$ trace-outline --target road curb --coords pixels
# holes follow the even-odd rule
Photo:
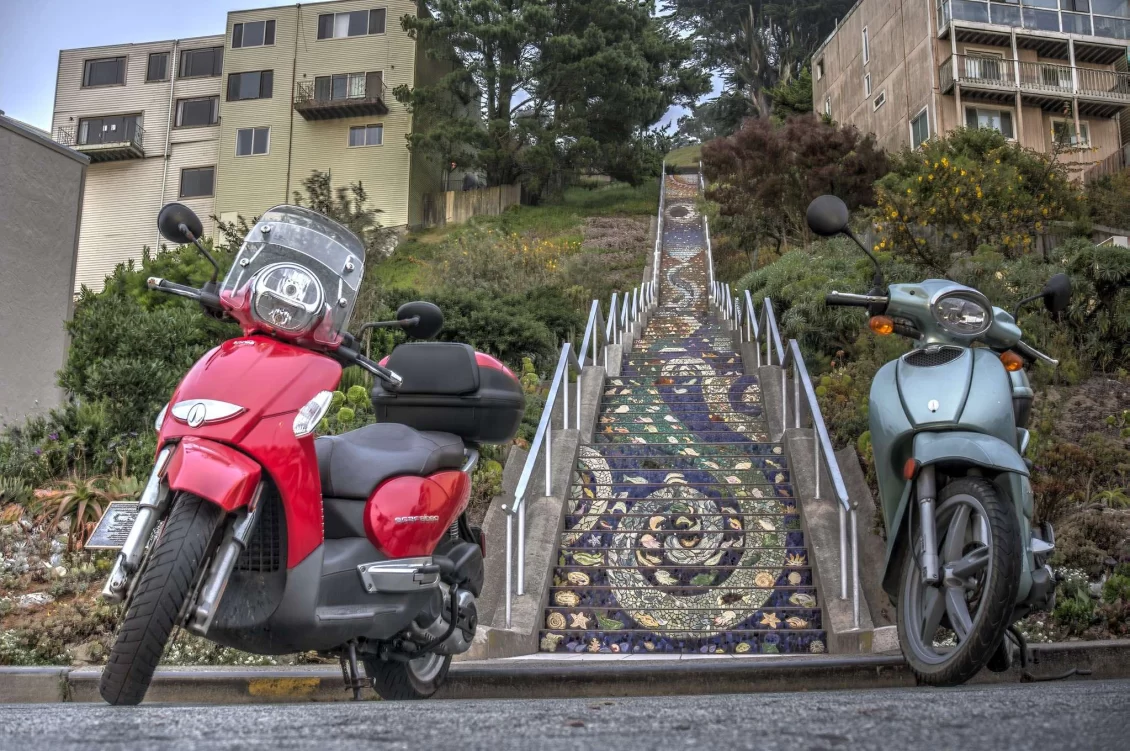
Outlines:
[[[915,686],[915,679],[900,654],[883,655],[730,657],[680,659],[543,660],[533,659],[456,662],[436,699],[491,699],[648,696],[868,689]],[[340,670],[334,665],[284,667],[199,667],[159,669],[146,697],[148,703],[246,704],[250,703],[347,701],[351,695],[343,689]],[[101,668],[33,667],[0,667],[0,703],[100,702],[97,686]],[[1038,677],[1056,676],[1073,669],[1089,670],[1091,674],[1071,679],[1130,679],[1130,640],[1032,645],[1030,673]],[[1014,683],[1028,680],[1017,667],[1002,675],[982,671],[971,683]]]

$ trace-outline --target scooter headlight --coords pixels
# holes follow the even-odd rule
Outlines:
[[[265,268],[260,272],[254,287],[252,311],[256,318],[278,330],[290,333],[302,333],[312,328],[319,318],[324,306],[324,291],[317,277],[306,268],[292,263],[278,263]]]
[[[932,314],[941,327],[949,332],[960,336],[973,337],[983,334],[992,325],[992,312],[987,302],[975,299],[967,294],[955,293],[941,297],[932,305]]]

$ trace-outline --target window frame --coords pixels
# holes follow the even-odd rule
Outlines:
[[[276,32],[277,25],[276,19],[259,19],[247,21],[241,21],[233,24],[231,35],[229,42],[232,49],[244,49],[275,46]],[[264,25],[263,34],[263,43],[250,45],[245,43],[244,38],[247,26],[261,23]],[[237,46],[235,40],[237,28],[240,36],[240,42]],[[268,35],[271,41],[267,42]]]
[[[170,70],[169,65],[170,51],[166,51],[152,52],[148,54],[146,65],[146,72],[145,83],[167,82],[170,78]],[[159,78],[149,78],[154,56],[164,56],[165,59],[163,76]]]
[[[211,46],[180,50],[180,57],[178,61],[178,78],[183,79],[196,79],[216,77],[221,77],[223,74],[223,69],[224,45],[215,45]],[[193,53],[199,53],[209,49],[215,57],[217,49],[219,52],[219,69],[218,72],[214,56],[213,61],[212,72],[205,74],[188,74],[184,72],[186,56]]]
[[[862,59],[864,65],[868,65],[870,61],[869,28],[870,27],[866,26],[862,28]]]
[[[1004,134],[1003,131],[999,131],[1007,140],[1017,142],[1018,138],[1016,127],[1017,127],[1017,119],[1014,107],[1001,106],[981,107],[973,105],[965,104],[964,109],[965,118],[963,122],[964,127],[968,127],[968,114],[969,110],[978,111],[976,110],[993,111],[1002,113],[1007,112],[1010,117],[1010,123],[1013,134],[1010,136]]]
[[[822,80],[824,76],[824,59],[822,56],[816,63],[814,67],[815,69],[815,80],[818,81]]]
[[[873,112],[876,111],[886,103],[886,95],[885,90],[881,90],[875,97],[873,101]]]
[[[383,136],[383,123],[369,123],[350,127],[347,134],[347,148],[353,149],[357,148],[380,147],[384,145]],[[380,139],[378,143],[366,143],[355,145],[351,143],[353,131],[358,130],[364,130],[366,134],[366,141],[368,137],[368,130],[372,128],[379,129]]]
[[[873,87],[871,79],[871,75],[869,71],[864,77],[864,84],[865,100],[871,97],[873,91]]]
[[[316,41],[323,41],[385,35],[387,34],[387,24],[388,10],[387,5],[349,11],[342,11],[318,14],[318,19],[315,31]],[[334,33],[338,25],[337,16],[347,16],[359,12],[366,12],[365,26],[366,32],[354,35],[348,34],[348,22],[346,26],[346,35],[339,36]],[[378,11],[384,11],[384,20],[381,27],[381,31],[372,31],[372,14]],[[322,36],[322,20],[326,17],[331,17],[330,32],[329,36]]]
[[[929,106],[924,106],[916,115],[909,120],[911,150],[916,150],[931,139]],[[914,130],[914,123],[925,116],[926,128],[926,137],[916,145],[914,142],[915,135]]]
[[[209,127],[213,127],[219,124],[219,95],[201,96],[185,97],[176,99],[174,107],[174,123],[173,127],[176,129],[187,129]],[[212,122],[205,124],[184,125],[180,123],[183,119],[183,107],[185,103],[190,102],[203,101],[208,99],[212,104]]]
[[[1052,141],[1053,147],[1057,141],[1055,137],[1055,126],[1062,122],[1069,133],[1073,139],[1075,136],[1075,121],[1073,118],[1059,117],[1051,117],[1052,131]],[[1086,136],[1084,142],[1079,144],[1073,144],[1069,141],[1066,145],[1070,147],[1081,148],[1092,148],[1092,136],[1089,121],[1080,119],[1079,124],[1081,137],[1084,132]]]
[[[831,109],[831,99],[830,95],[825,97],[824,108],[824,113],[827,117],[832,118]]]
[[[116,86],[125,86],[128,81],[128,55],[115,55],[106,57],[84,59],[83,64],[83,70],[80,88],[88,89],[99,88],[106,88]],[[120,61],[121,71],[121,81],[112,83],[92,84],[88,83],[91,65],[98,63],[110,61]]]
[[[273,69],[265,69],[263,70],[254,70],[234,72],[229,73],[228,77],[224,90],[224,100],[230,102],[253,101],[263,99],[273,99]],[[237,77],[245,76],[256,73],[259,77],[258,95],[252,97],[232,96],[232,81]],[[264,94],[264,74],[270,74],[270,87],[265,96]],[[242,88],[242,79],[238,77],[240,83],[238,88]]]
[[[215,194],[216,180],[216,165],[203,165],[188,167],[182,167],[180,171],[180,176],[178,184],[178,199],[187,200],[210,198],[214,198]],[[211,188],[211,192],[207,194],[193,195],[185,195],[184,190],[184,177],[186,172],[203,170],[208,169],[212,170]]]
[[[250,126],[236,129],[235,157],[240,158],[258,156],[265,156],[270,154],[271,138],[271,126]],[[243,131],[252,131],[252,149],[249,153],[243,154],[239,154],[239,134]],[[259,130],[267,130],[267,138],[266,151],[259,153],[254,152],[254,133]]]

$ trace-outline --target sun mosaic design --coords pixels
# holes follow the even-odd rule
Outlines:
[[[690,213],[679,213],[665,231],[661,304],[631,352],[625,354],[620,376],[607,379],[599,423],[592,445],[581,446],[541,638],[543,651],[634,653],[688,652],[741,654],[825,651],[821,615],[787,465],[780,446],[769,441],[756,377],[746,375],[724,329],[705,312],[706,274],[701,219]],[[667,178],[668,215],[674,200],[693,202],[699,184],[671,175]]]

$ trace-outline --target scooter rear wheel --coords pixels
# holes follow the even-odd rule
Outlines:
[[[965,477],[950,482],[939,493],[936,514],[940,581],[936,584],[924,583],[918,561],[924,545],[916,527],[910,550],[903,558],[897,615],[900,646],[918,681],[932,686],[953,686],[966,682],[982,669],[994,654],[1008,626],[1019,587],[1021,546],[1013,504],[1000,496],[994,484],[981,477]]]
[[[99,691],[103,699],[113,705],[136,705],[142,701],[186,600],[194,589],[216,540],[223,518],[223,510],[214,504],[191,494],[181,493],[174,499],[172,511],[163,527],[140,577],[100,680]]]
[[[428,698],[435,694],[446,679],[452,659],[450,655],[428,654],[407,662],[384,661],[374,657],[364,658],[365,672],[372,682],[373,688],[383,700],[419,700]]]

